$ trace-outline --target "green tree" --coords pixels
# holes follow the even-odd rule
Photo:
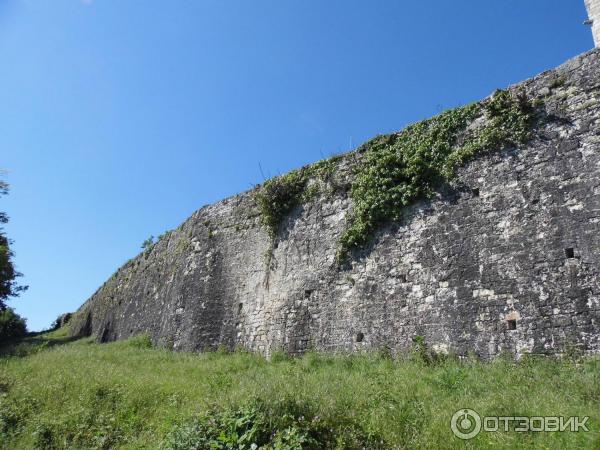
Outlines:
[[[25,286],[19,285],[16,280],[21,274],[15,270],[13,259],[14,255],[10,248],[12,241],[5,236],[4,228],[0,225],[0,312],[5,311],[7,307],[6,303],[10,297],[15,297],[28,288]],[[6,182],[0,180],[0,196],[8,194],[9,187]],[[4,224],[8,222],[8,215],[4,212],[0,212],[0,224]]]
[[[154,244],[154,236],[151,235],[151,236],[142,243],[141,248],[145,251],[149,250]]]
[[[20,316],[10,307],[6,307],[3,311],[0,311],[0,343],[6,340],[12,339],[24,336],[27,332],[26,325],[26,320]]]

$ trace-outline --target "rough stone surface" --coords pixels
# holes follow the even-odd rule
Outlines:
[[[443,189],[435,200],[420,203],[407,210],[404,222],[381,228],[371,245],[354,258],[349,267],[340,268],[334,260],[351,202],[345,188],[359,154],[346,154],[331,183],[334,188],[293,212],[280,226],[278,242],[268,269],[265,254],[271,246],[251,190],[202,209],[152,247],[120,268],[79,310],[71,321],[73,334],[93,335],[105,343],[147,331],[155,343],[179,350],[201,351],[222,345],[232,348],[240,346],[269,355],[275,348],[297,354],[309,349],[345,352],[384,347],[396,352],[407,350],[418,335],[435,350],[490,357],[506,350],[518,355],[528,352],[557,354],[575,345],[587,352],[600,352],[600,50],[596,49],[510,89],[524,89],[540,106],[546,119],[535,131],[535,137],[527,146],[500,150],[484,155],[460,170],[457,184]]]
[[[596,47],[600,47],[600,0],[585,0],[585,3],[588,14],[589,19],[592,23],[591,24],[595,45]]]

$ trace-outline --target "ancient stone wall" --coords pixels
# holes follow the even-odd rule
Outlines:
[[[358,153],[350,153],[340,160],[328,189],[295,210],[280,225],[276,247],[269,258],[271,239],[262,223],[253,190],[203,208],[151,248],[123,266],[84,304],[71,321],[73,334],[94,335],[101,341],[112,341],[147,331],[155,343],[179,350],[201,351],[223,345],[232,348],[239,346],[266,354],[278,348],[296,354],[309,349],[348,352],[384,347],[396,352],[407,350],[417,335],[436,350],[491,357],[505,350],[519,355],[526,352],[555,353],[576,346],[588,352],[600,352],[600,50],[594,50],[512,88],[525,90],[543,116],[529,145],[487,153],[461,169],[456,183],[441,189],[438,198],[408,207],[403,220],[380,228],[371,244],[342,267],[334,260],[352,203],[346,191]]]

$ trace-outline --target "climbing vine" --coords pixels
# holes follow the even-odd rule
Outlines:
[[[318,186],[310,180],[325,182],[330,179],[335,171],[337,161],[340,157],[333,157],[268,180],[258,189],[255,197],[261,214],[261,220],[267,229],[271,238],[275,239],[281,222],[294,208],[311,200],[319,191]]]
[[[261,187],[256,196],[257,201],[260,210],[262,223],[265,225],[272,239],[276,237],[280,222],[300,203],[309,178],[306,168],[302,168],[281,176],[278,176],[266,181]]]
[[[455,178],[457,169],[482,152],[523,144],[530,139],[533,116],[533,107],[524,93],[513,93],[500,90],[487,100],[450,110],[430,119],[412,125],[398,133],[379,136],[362,145],[357,151],[360,156],[352,177],[350,195],[354,205],[345,230],[341,236],[338,260],[343,261],[351,251],[365,244],[384,222],[400,220],[404,208],[419,200],[433,197],[439,187]],[[318,181],[330,181],[336,170],[339,157],[334,157],[268,180],[257,190],[255,196],[261,215],[261,219],[274,244],[281,222],[294,208],[307,202],[319,192]]]
[[[411,125],[399,133],[376,137],[357,150],[363,154],[363,158],[356,168],[350,195],[354,203],[354,209],[348,220],[348,225],[341,237],[338,259],[344,260],[350,251],[365,244],[383,222],[399,220],[404,208],[420,199],[431,198],[442,183],[450,181],[455,177],[456,170],[481,152],[525,143],[529,139],[533,115],[531,106],[524,94],[513,95],[507,91],[497,91],[490,99],[447,111],[433,118]],[[478,118],[483,118],[480,124],[475,123]]]

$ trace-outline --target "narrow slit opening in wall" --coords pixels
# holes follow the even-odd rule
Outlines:
[[[241,313],[243,309],[243,303],[239,303],[238,306],[238,312]]]
[[[358,332],[360,333],[357,333],[356,338],[356,342],[362,342],[364,339],[364,334],[362,332]]]
[[[565,251],[566,258],[570,259],[574,258],[574,249],[572,248],[566,248]]]
[[[509,319],[511,320],[507,320],[507,326],[508,330],[516,330],[517,326],[517,321],[513,319]]]

